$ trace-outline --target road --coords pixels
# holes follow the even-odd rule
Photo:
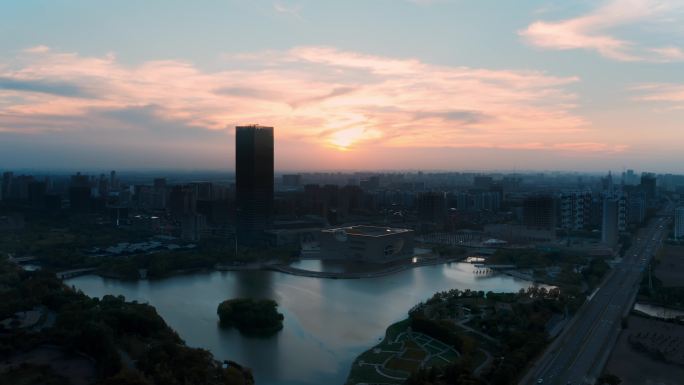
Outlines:
[[[663,239],[667,234],[667,228],[670,221],[669,217],[656,217],[649,222],[647,226],[640,231],[629,250],[625,254],[624,259],[612,269],[594,296],[583,305],[569,325],[553,342],[521,381],[519,385],[544,384],[571,385],[586,384],[594,384],[601,372],[619,334],[622,316],[628,312],[638,291],[642,275],[651,260],[662,244]],[[671,205],[663,211],[669,213]]]

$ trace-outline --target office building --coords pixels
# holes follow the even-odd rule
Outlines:
[[[656,195],[657,191],[656,176],[651,173],[643,173],[641,177],[641,181],[640,186],[644,194],[645,199],[648,207],[653,207],[655,203]]]
[[[603,202],[602,229],[602,243],[610,247],[614,247],[617,243],[618,237],[619,204],[617,199],[611,198],[606,198]]]
[[[684,207],[678,207],[675,211],[675,218],[674,235],[675,239],[680,240],[684,237]]]
[[[551,195],[545,194],[541,194],[525,198],[523,202],[523,224],[529,228],[550,229],[554,229],[556,224],[555,207],[555,200]]]
[[[302,179],[300,174],[283,174],[282,177],[283,186],[289,188],[297,188],[301,186],[301,179]]]
[[[566,230],[573,230],[577,231],[586,230],[590,227],[591,220],[592,195],[591,191],[567,191],[560,194],[560,222],[562,228]]]
[[[644,222],[646,213],[646,205],[644,195],[642,192],[633,191],[629,193],[627,203],[627,220],[628,224],[633,225],[638,225]]]
[[[71,176],[68,192],[70,206],[72,210],[80,212],[85,212],[90,210],[92,206],[92,197],[90,183],[88,176],[78,173],[75,175]]]
[[[181,185],[176,185],[171,188],[168,205],[169,211],[174,218],[179,219],[186,215],[191,214],[196,212],[197,195],[195,191],[191,186]]]
[[[28,184],[28,201],[32,208],[45,208],[45,199],[47,191],[47,184],[44,182],[37,181],[33,181]]]
[[[268,228],[272,217],[274,193],[274,132],[273,127],[253,125],[236,127],[236,190],[237,226],[236,230],[238,243],[246,245],[260,245],[263,241],[264,231]]]
[[[153,180],[152,201],[152,207],[158,210],[162,210],[166,209],[167,205],[167,183],[166,178],[156,178]]]
[[[4,172],[3,174],[2,183],[0,191],[0,197],[4,200],[9,200],[10,196],[11,186],[12,188],[12,182],[14,175],[12,172]]]
[[[110,173],[109,185],[111,190],[114,191],[118,191],[120,187],[120,183],[118,177],[117,179],[116,171],[112,170]]]
[[[443,192],[427,192],[418,194],[417,202],[419,219],[424,222],[442,223],[446,219],[447,209],[447,205],[446,194]]]
[[[493,182],[493,178],[490,176],[488,176],[479,175],[474,177],[473,182],[473,187],[479,189],[488,189],[492,186]]]
[[[623,184],[626,185],[630,186],[637,185],[639,181],[639,179],[636,173],[631,169],[630,169],[623,173],[622,180],[623,178]]]
[[[373,176],[368,179],[364,179],[360,181],[360,186],[363,190],[368,191],[373,191],[379,189],[380,185],[380,177],[378,176]]]

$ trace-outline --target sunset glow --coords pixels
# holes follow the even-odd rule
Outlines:
[[[684,9],[680,1],[624,1],[612,0],[590,9],[550,8],[533,9],[518,21],[523,27],[489,32],[490,39],[516,38],[515,48],[525,60],[508,62],[506,56],[478,59],[469,43],[461,41],[447,57],[403,49],[356,48],[323,38],[316,45],[305,39],[274,47],[256,42],[246,49],[228,45],[199,54],[183,51],[183,44],[173,56],[154,51],[132,55],[115,44],[94,51],[83,44],[56,43],[45,34],[0,47],[0,136],[15,149],[30,146],[46,149],[44,162],[49,162],[51,138],[58,133],[73,148],[85,146],[129,168],[148,157],[138,152],[156,133],[163,133],[165,148],[183,150],[185,167],[223,167],[229,160],[233,126],[253,122],[274,126],[281,144],[276,151],[291,154],[278,166],[287,169],[310,167],[321,169],[359,167],[352,163],[339,164],[334,152],[355,152],[358,164],[379,165],[392,161],[399,167],[444,168],[443,162],[462,162],[479,153],[477,149],[519,151],[519,167],[555,167],[553,160],[545,166],[529,160],[555,155],[551,158],[568,160],[580,168],[595,168],[597,159],[619,168],[629,156],[659,152],[654,164],[667,168],[682,163],[675,142],[681,138],[677,122],[683,120],[681,71],[672,71],[684,58],[673,34],[672,41],[650,46],[651,35],[643,34],[643,41],[628,40],[614,31],[658,22],[664,30],[674,25],[664,15],[680,15]],[[310,4],[290,8],[281,3],[273,9],[279,21],[305,28],[312,22],[305,16],[309,10],[324,16],[326,11]],[[398,8],[435,17],[448,9],[458,9],[458,3],[446,2],[403,2]],[[429,153],[440,148],[440,159],[413,165],[401,152]],[[548,59],[555,57],[567,60],[577,56],[578,66],[553,65]],[[499,160],[488,158],[487,165],[506,168],[511,163],[501,155]],[[660,141],[638,137],[646,121],[653,137],[665,138]],[[18,155],[6,153],[5,162],[30,165]],[[160,153],[152,162],[162,167],[171,160]],[[663,67],[663,76],[652,77],[646,67]],[[392,27],[388,26],[378,39],[391,41]],[[312,166],[305,156],[317,153],[321,161]],[[599,70],[616,75],[614,79],[597,75]],[[118,155],[120,146],[128,147],[128,156]],[[10,23],[16,31],[27,27]],[[438,52],[446,45],[436,44],[434,53]],[[281,10],[297,9],[296,15]]]

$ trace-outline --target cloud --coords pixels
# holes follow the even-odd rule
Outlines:
[[[31,54],[37,54],[49,52],[50,48],[44,45],[37,45],[39,46],[30,47],[26,49],[23,50],[23,52]]]
[[[155,147],[154,137],[173,142],[180,148],[185,140],[215,148],[217,138],[229,137],[233,126],[246,123],[275,125],[278,141],[299,146],[328,147],[343,149],[404,148],[509,148],[554,149],[558,151],[594,151],[595,146],[571,144],[596,142],[587,120],[575,113],[576,95],[565,89],[580,80],[576,77],[558,77],[540,71],[504,70],[436,65],[410,58],[400,59],[340,50],[331,47],[305,46],[283,51],[257,52],[225,57],[221,71],[203,71],[189,62],[178,60],[153,60],[132,66],[120,63],[114,54],[97,57],[47,50],[10,59],[0,69],[0,133],[31,134],[35,140],[59,133],[75,140],[80,137],[113,137],[118,129],[122,136],[116,140]]]
[[[87,92],[77,85],[64,82],[26,79],[7,77],[0,77],[0,89],[8,90],[32,92],[42,93],[70,97],[80,97],[87,96],[89,92]]]
[[[670,109],[680,109],[684,108],[684,83],[647,83],[632,87],[632,90],[640,94],[634,98],[637,100],[642,101],[661,103],[670,107]]]
[[[284,3],[278,1],[273,3],[273,9],[278,13],[286,15],[293,16],[299,19],[302,19],[301,12],[301,5],[288,5]]]
[[[684,51],[680,48],[672,46],[663,47],[654,48],[650,50],[658,56],[663,61],[684,61]]]
[[[661,62],[680,61],[684,59],[681,49],[673,46],[659,47],[647,47],[644,43],[617,37],[624,29],[651,26],[657,26],[662,35],[671,39],[677,34],[684,8],[684,0],[610,0],[582,16],[558,21],[535,21],[519,33],[528,43],[541,48],[556,50],[566,50],[581,49],[595,51],[607,58],[620,61],[642,61]]]

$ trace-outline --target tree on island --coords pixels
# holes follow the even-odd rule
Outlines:
[[[282,329],[284,316],[276,310],[278,305],[274,300],[266,299],[257,300],[249,298],[238,298],[224,301],[220,303],[217,310],[220,320],[221,327],[236,327],[241,333],[250,334],[269,335],[277,332]]]

